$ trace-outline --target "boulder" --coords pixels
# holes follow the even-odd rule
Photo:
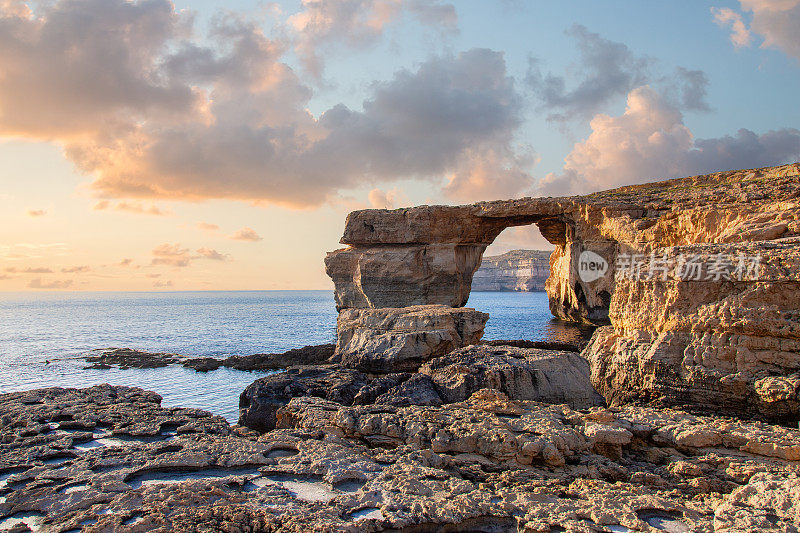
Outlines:
[[[239,424],[258,431],[268,431],[275,427],[277,410],[288,403],[292,398],[308,396],[326,399],[345,405],[351,405],[357,394],[367,384],[367,378],[358,371],[337,367],[299,366],[256,380],[241,393],[239,403]]]
[[[490,346],[480,345],[466,347],[430,361],[421,367],[420,373],[430,376],[437,392],[445,403],[462,402],[481,389],[493,389],[503,393],[513,400],[532,400],[554,404],[566,404],[575,409],[581,409],[601,405],[605,400],[591,387],[589,363],[575,352],[501,346]]]
[[[345,309],[340,312],[337,323],[338,337],[336,355],[343,366],[365,372],[384,373],[415,370],[426,361],[445,354],[455,349],[479,342],[489,315],[467,308],[450,308],[439,305],[399,308],[373,309]]]

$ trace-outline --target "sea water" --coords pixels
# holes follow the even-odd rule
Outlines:
[[[0,293],[0,393],[47,387],[86,387],[103,383],[141,387],[158,393],[164,398],[163,405],[202,408],[236,422],[238,415],[238,396],[245,387],[268,372],[245,372],[223,368],[202,374],[178,365],[154,369],[88,369],[84,356],[92,350],[123,347],[152,352],[166,352],[189,356],[225,357],[258,353],[277,353],[304,346],[335,342],[336,312],[332,291],[210,291],[206,292]],[[518,339],[575,342],[586,335],[586,330],[552,319],[545,293],[474,292],[467,305],[490,314],[484,339]]]

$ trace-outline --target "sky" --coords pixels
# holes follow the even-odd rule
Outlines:
[[[318,0],[284,1],[51,0],[44,2],[0,1],[0,291],[331,289],[322,264],[325,252],[339,248],[345,217],[352,210],[430,204],[458,204],[517,197],[582,194],[623,185],[731,169],[761,167],[800,160],[800,0],[689,0],[676,2],[473,0]],[[487,254],[518,248],[550,249],[534,227],[506,229]]]

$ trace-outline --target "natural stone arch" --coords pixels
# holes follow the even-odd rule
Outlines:
[[[566,320],[603,323],[607,320],[610,295],[613,291],[612,272],[590,284],[582,281],[577,276],[578,258],[585,249],[595,251],[612,264],[617,248],[615,241],[600,236],[594,227],[586,223],[581,203],[568,199],[524,199],[462,206],[424,206],[405,209],[355,211],[348,216],[341,242],[350,246],[327,254],[326,271],[335,283],[337,308],[379,308],[434,304],[458,307],[465,305],[469,297],[473,275],[480,265],[484,251],[504,229],[511,227],[536,224],[544,238],[556,246],[550,260],[550,274],[546,286],[553,315]]]

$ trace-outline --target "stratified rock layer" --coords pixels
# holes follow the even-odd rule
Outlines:
[[[488,315],[468,308],[452,308],[431,305],[400,308],[368,309],[346,309],[339,313],[337,324],[337,344],[336,353],[343,366],[365,372],[384,373],[415,370],[426,361],[445,354],[455,349],[478,343],[481,339]]]
[[[473,276],[472,283],[472,290],[479,291],[544,291],[546,282],[550,272],[549,259],[551,252],[539,250],[514,250],[497,256],[484,256],[480,266]]]

